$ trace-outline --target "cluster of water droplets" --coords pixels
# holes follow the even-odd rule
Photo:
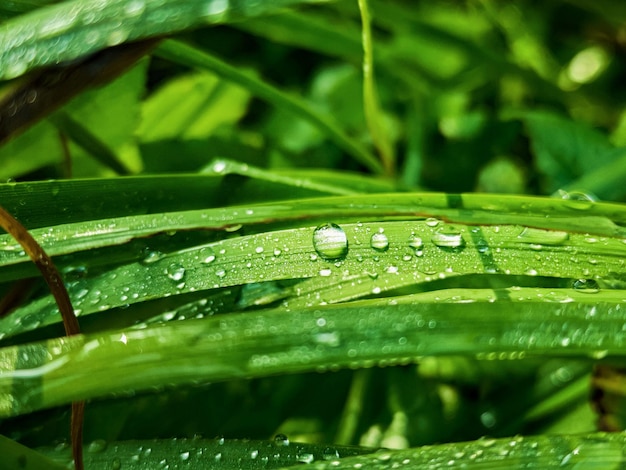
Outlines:
[[[423,235],[417,235],[414,230],[409,232],[406,237],[398,246],[403,246],[407,249],[398,259],[407,262],[423,256],[426,244],[423,236],[429,237],[429,242],[443,253],[459,253],[465,248],[466,244],[463,232],[460,228],[454,225],[443,223],[439,220],[434,218],[425,219],[426,228],[432,233]],[[314,231],[312,240],[315,253],[311,253],[310,260],[315,261],[320,259],[334,263],[336,267],[340,267],[342,262],[349,255],[349,238],[344,229],[335,223],[327,223],[317,227]],[[377,227],[369,237],[369,246],[372,250],[371,259],[378,262],[381,254],[389,251],[393,244],[384,227]],[[331,276],[333,272],[331,265],[325,265],[319,270],[319,275],[323,277]],[[357,234],[364,224],[359,223],[354,227],[355,235],[355,244],[359,245],[363,242]],[[385,268],[385,272],[389,274],[397,274],[400,268],[394,263]],[[360,262],[364,261],[363,250],[359,248],[355,255],[355,259]],[[369,226],[365,230],[368,235],[372,228]],[[374,279],[378,274],[372,273]]]

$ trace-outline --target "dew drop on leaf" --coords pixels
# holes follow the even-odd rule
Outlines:
[[[206,264],[213,263],[211,262],[215,261],[216,257],[214,250],[210,247],[204,247],[199,252],[201,263]]]
[[[387,236],[381,231],[372,234],[370,241],[370,245],[374,250],[383,252],[389,248],[389,241]]]
[[[174,281],[181,281],[185,275],[185,268],[181,265],[177,263],[172,263],[167,267],[166,271],[167,277]]]
[[[423,240],[419,237],[413,234],[409,237],[408,245],[409,243],[409,247],[413,248],[415,250],[421,250],[423,247]]]
[[[445,225],[437,230],[432,236],[431,239],[434,244],[440,248],[461,248],[465,246],[465,241],[463,237],[461,232],[455,227],[451,225]]]
[[[289,446],[290,442],[287,436],[283,434],[276,434],[274,438],[274,443],[279,446]]]
[[[147,251],[143,259],[142,258],[141,263],[145,265],[149,264],[153,264],[161,259],[165,256],[164,254],[158,251]]]
[[[88,444],[87,449],[86,449],[88,453],[99,453],[105,450],[107,446],[107,442],[105,440],[101,439],[97,439]]]
[[[327,260],[333,260],[345,257],[348,251],[348,242],[346,234],[341,227],[333,223],[327,223],[316,228],[313,234],[313,246],[317,253],[323,258]]]
[[[595,293],[599,292],[599,285],[595,280],[591,279],[579,279],[574,281],[572,287],[577,291],[583,293]]]

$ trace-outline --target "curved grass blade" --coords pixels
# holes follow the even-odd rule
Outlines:
[[[32,234],[50,254],[57,255],[106,246],[123,244],[135,238],[179,230],[199,229],[221,231],[243,226],[265,226],[270,230],[273,223],[290,221],[301,225],[306,221],[331,221],[338,222],[360,220],[423,220],[436,217],[447,222],[471,225],[520,225],[547,230],[568,231],[590,235],[590,244],[602,237],[626,238],[626,229],[619,225],[626,223],[626,207],[615,204],[545,198],[495,195],[449,195],[440,193],[367,195],[305,199],[272,204],[152,214],[144,216],[121,217],[33,230]],[[0,236],[0,267],[25,262],[24,254],[5,236]],[[28,206],[28,201],[22,199],[23,205]],[[537,239],[530,244],[542,243]],[[564,234],[554,234],[557,239]]]
[[[424,221],[378,222],[342,224],[341,229],[349,242],[346,255],[329,260],[324,259],[324,253],[314,244],[315,226],[281,230],[231,238],[167,253],[149,259],[112,268],[102,275],[77,281],[70,288],[76,312],[84,315],[168,296],[242,285],[255,282],[291,279],[309,279],[296,286],[284,303],[292,308],[340,302],[452,277],[471,274],[538,276],[572,279],[611,279],[623,272],[626,247],[622,240],[613,238],[591,239],[584,234],[542,230],[513,225],[488,227],[443,224],[432,219]],[[10,316],[0,319],[1,336],[8,336],[53,322],[56,317],[56,308],[51,298],[43,297],[15,310]],[[379,245],[373,241],[379,239],[385,244]]]
[[[289,95],[260,80],[242,72],[238,69],[196,48],[174,40],[166,40],[156,49],[155,54],[165,59],[184,65],[210,71],[247,89],[253,94],[280,108],[288,111],[310,122],[338,146],[375,173],[382,173],[382,168],[380,162],[364,148],[361,144],[347,136],[332,120],[329,116],[325,116],[317,112],[309,105],[297,97]]]
[[[494,439],[486,438],[471,442],[443,444],[396,451],[382,451],[372,454],[324,462],[314,463],[309,467],[315,470],[347,469],[380,470],[392,468],[399,468],[414,470],[426,468],[434,470],[443,469],[500,470],[522,468],[535,468],[550,469],[554,468],[573,469],[592,468],[615,469],[621,468],[626,461],[624,434],[591,433],[593,434],[568,436],[550,435]],[[293,470],[297,467],[287,467]]]
[[[218,0],[102,0],[95,5],[91,0],[70,0],[25,14],[0,24],[0,81],[20,76],[32,69],[73,60],[103,49],[126,42],[166,35],[202,25],[223,23],[275,11],[279,8],[304,2],[300,0],[276,0],[260,2],[249,0],[240,0],[225,2]]]
[[[373,47],[370,14],[367,0],[359,0],[358,3],[361,15],[362,31],[363,57],[363,102],[365,114],[370,134],[375,145],[379,153],[387,174],[392,176],[395,172],[395,156],[393,151],[393,147],[389,139],[388,133],[384,129],[382,117],[375,80],[374,67]]]
[[[238,470],[244,468],[249,470],[281,468],[285,466],[306,464],[316,461],[330,460],[375,452],[375,448],[299,443],[290,441],[284,436],[278,435],[274,441],[219,439],[212,440],[204,439],[188,439],[117,441],[112,442],[94,441],[89,447],[93,450],[85,455],[86,469],[100,469],[113,467],[116,463],[125,470],[166,467],[175,468],[180,464],[191,470],[195,469]],[[43,448],[37,450],[55,462],[64,463],[69,460],[66,449]]]
[[[464,355],[489,360],[558,357],[583,358],[626,358],[626,334],[623,329],[626,318],[623,302],[604,301],[602,293],[598,293],[595,304],[526,301],[514,302],[503,300],[493,302],[402,304],[367,302],[318,307],[287,312],[283,309],[226,315],[137,329],[118,330],[90,336],[80,335],[0,349],[0,416],[13,416],[78,400],[106,396],[112,393],[130,393],[172,385],[220,381],[301,372],[407,364],[426,356]]]

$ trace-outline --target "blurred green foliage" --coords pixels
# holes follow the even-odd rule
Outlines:
[[[459,0],[431,1],[403,0],[371,1],[375,71],[381,110],[380,120],[397,157],[387,172],[361,155],[376,155],[363,110],[361,28],[357,2],[344,0],[301,5],[268,15],[186,30],[111,83],[81,94],[57,112],[0,148],[0,178],[10,182],[52,179],[205,172],[216,175],[215,158],[230,160],[229,175],[204,195],[195,179],[187,197],[207,198],[205,206],[336,193],[421,190],[457,193],[474,191],[624,201],[626,195],[626,4],[609,0],[536,1]],[[365,371],[357,382],[351,370],[330,375],[306,374],[190,388],[89,404],[86,438],[118,439],[204,435],[264,438],[281,431],[297,441],[324,442],[340,436],[344,444],[404,446],[526,432],[591,431],[594,421],[586,404],[586,389],[576,381],[587,377],[589,365],[572,362],[513,363],[505,368],[452,357],[405,368]],[[0,432],[32,446],[50,444],[65,436],[66,412],[51,410],[0,422]],[[237,70],[239,82],[225,76],[221,68],[194,70],[175,54],[181,42]],[[48,1],[0,2],[4,23]],[[566,382],[573,393],[541,410],[531,408]],[[348,396],[361,405],[357,424],[350,428],[350,409],[343,407]],[[164,186],[186,208],[195,204],[185,200],[184,189]],[[177,200],[162,203],[144,212],[174,210]],[[306,178],[305,183],[284,186],[282,178]],[[8,93],[15,82],[3,82],[1,93]],[[254,185],[267,179],[277,186]],[[542,285],[545,279],[533,279],[532,285]],[[290,284],[275,286],[279,293]],[[296,108],[280,104],[293,101]]]

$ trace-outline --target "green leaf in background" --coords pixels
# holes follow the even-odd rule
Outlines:
[[[144,104],[142,112],[143,118],[138,134],[142,142],[173,139],[186,140],[207,138],[221,126],[236,123],[245,113],[249,98],[249,94],[244,90],[227,82],[220,81],[215,75],[204,73],[181,77],[171,81],[152,95]],[[172,127],[171,121],[178,123],[178,127]]]

